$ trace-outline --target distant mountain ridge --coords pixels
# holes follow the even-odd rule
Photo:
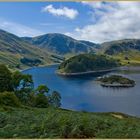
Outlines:
[[[115,55],[119,53],[122,53],[130,51],[140,51],[140,39],[125,39],[121,40],[113,41],[102,43],[101,46],[101,51],[103,51],[103,53],[110,55]]]
[[[19,37],[3,30],[0,30],[0,62],[15,68],[22,69],[27,67],[34,66],[49,64],[61,62],[64,60],[64,56],[65,56],[70,53],[70,56],[79,54],[84,53],[98,53],[103,54],[110,55],[113,57],[115,56],[116,58],[121,60],[124,59],[125,63],[131,63],[130,60],[133,60],[132,63],[139,63],[140,65],[140,39],[124,39],[115,41],[105,42],[100,44],[96,44],[92,42],[83,40],[77,40],[71,37],[62,34],[56,33],[52,33],[39,36],[35,37]]]
[[[118,59],[122,65],[140,65],[140,39],[125,39],[121,40],[113,41],[102,43],[101,46],[100,50],[97,52],[104,54],[112,56],[114,58]]]
[[[72,54],[81,53],[87,53],[91,51],[95,51],[97,48],[96,49],[96,44],[88,41],[82,41],[74,39],[73,38],[62,34],[56,33],[49,33],[51,34],[47,34],[31,38],[27,37],[21,38],[25,41],[31,44],[40,47],[38,48],[43,48],[49,51],[50,52],[52,52],[58,54],[64,55],[68,53],[74,53]]]
[[[25,41],[31,44],[40,47],[38,48],[43,48],[50,52],[56,53],[57,54],[64,55],[68,53],[78,54],[80,53],[97,52],[101,52],[105,54],[111,55],[115,55],[120,53],[124,53],[130,51],[136,51],[140,52],[140,39],[125,39],[112,41],[106,42],[99,44],[94,43],[89,41],[81,40],[77,40],[65,35],[57,33],[49,33],[51,34],[47,34],[31,38],[29,37],[27,37],[21,38]]]

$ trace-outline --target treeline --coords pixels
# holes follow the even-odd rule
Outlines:
[[[34,83],[31,75],[25,74],[20,73],[22,72],[17,71],[12,73],[5,65],[1,64],[0,65],[0,105],[16,106],[16,107],[24,105],[34,107],[45,108],[51,106],[56,107],[60,107],[61,105],[61,97],[59,93],[57,91],[49,92],[51,90],[45,85],[41,85],[36,88],[38,89],[34,89]]]
[[[20,62],[28,66],[37,66],[42,63],[40,59],[35,59],[31,58],[33,59],[24,57],[20,59]]]

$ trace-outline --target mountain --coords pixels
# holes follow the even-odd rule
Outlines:
[[[120,53],[131,51],[133,50],[134,51],[140,51],[140,39],[123,39],[125,40],[120,40],[116,41],[106,42],[101,44],[102,51],[106,54],[110,55],[114,55]]]
[[[25,41],[31,44],[40,47],[38,48],[43,48],[50,52],[56,53],[57,54],[64,55],[69,53],[73,54],[82,53],[86,53],[92,51],[96,51],[97,48],[95,46],[97,45],[91,42],[85,41],[81,41],[77,40],[65,35],[57,33],[49,33],[51,34],[47,34],[31,38],[27,37],[21,38]]]
[[[15,68],[22,69],[28,67],[36,66],[41,65],[61,62],[64,60],[63,55],[66,57],[67,56],[71,56],[76,54],[94,52],[94,53],[98,52],[104,54],[110,55],[115,58],[120,59],[121,62],[125,64],[133,63],[134,64],[140,64],[140,39],[127,39],[115,41],[107,42],[101,44],[97,44],[87,41],[81,40],[77,40],[65,35],[56,33],[52,33],[39,36],[31,38],[32,37],[23,37],[21,38],[15,35],[5,31],[1,30],[0,31],[0,63],[3,63],[7,65],[11,68]]]
[[[3,63],[7,65],[11,68],[17,68],[21,69],[27,67],[46,64],[53,62],[53,57],[48,53],[43,50],[28,43],[24,41],[19,37],[15,35],[2,30],[0,30],[0,63]]]
[[[99,51],[98,52],[109,55],[113,56],[115,58],[119,59],[122,64],[124,65],[128,64],[132,64],[135,65],[140,64],[140,39],[123,39],[125,40],[120,40],[108,42],[106,42],[99,45],[101,46]]]
[[[85,44],[91,47],[93,47],[91,48],[96,50],[97,48],[97,51],[100,47],[100,44],[98,44],[88,41],[83,40],[79,40],[80,42]]]

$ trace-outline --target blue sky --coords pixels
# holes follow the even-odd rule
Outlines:
[[[30,27],[31,28],[38,30],[41,32],[46,33],[53,32],[57,32],[61,33],[70,32],[76,28],[77,27],[82,27],[87,24],[91,22],[90,18],[88,18],[89,14],[88,15],[88,11],[90,11],[90,7],[82,5],[81,3],[75,2],[74,3],[70,2],[28,2],[10,3],[4,2],[6,3],[0,3],[0,19],[2,19],[8,22],[12,22]],[[48,12],[42,12],[42,9],[48,5],[52,5],[53,7],[58,9],[59,8],[67,7],[70,9],[76,9],[77,12],[78,10],[78,15],[73,19],[63,16],[55,16]]]
[[[120,39],[129,38],[140,38],[140,2],[0,2],[0,28],[6,30],[19,36],[37,36],[42,34],[51,33],[62,33],[73,37],[77,39],[83,39],[95,42],[101,42]]]

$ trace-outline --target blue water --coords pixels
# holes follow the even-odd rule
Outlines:
[[[78,110],[94,112],[120,112],[136,116],[140,116],[140,67],[133,68],[133,67],[126,70],[121,70],[116,72],[110,73],[108,74],[112,74],[116,73],[130,78],[136,81],[136,86],[131,88],[109,88],[103,87],[97,82],[94,80],[98,77],[94,75],[92,75],[81,77],[68,77],[58,76],[55,72],[57,68],[57,66],[48,66],[46,67],[39,67],[33,68],[23,71],[23,73],[30,74],[33,76],[34,83],[36,88],[39,84],[43,84],[47,85],[50,89],[55,90],[61,93],[62,99],[62,108],[64,108],[74,110]]]

